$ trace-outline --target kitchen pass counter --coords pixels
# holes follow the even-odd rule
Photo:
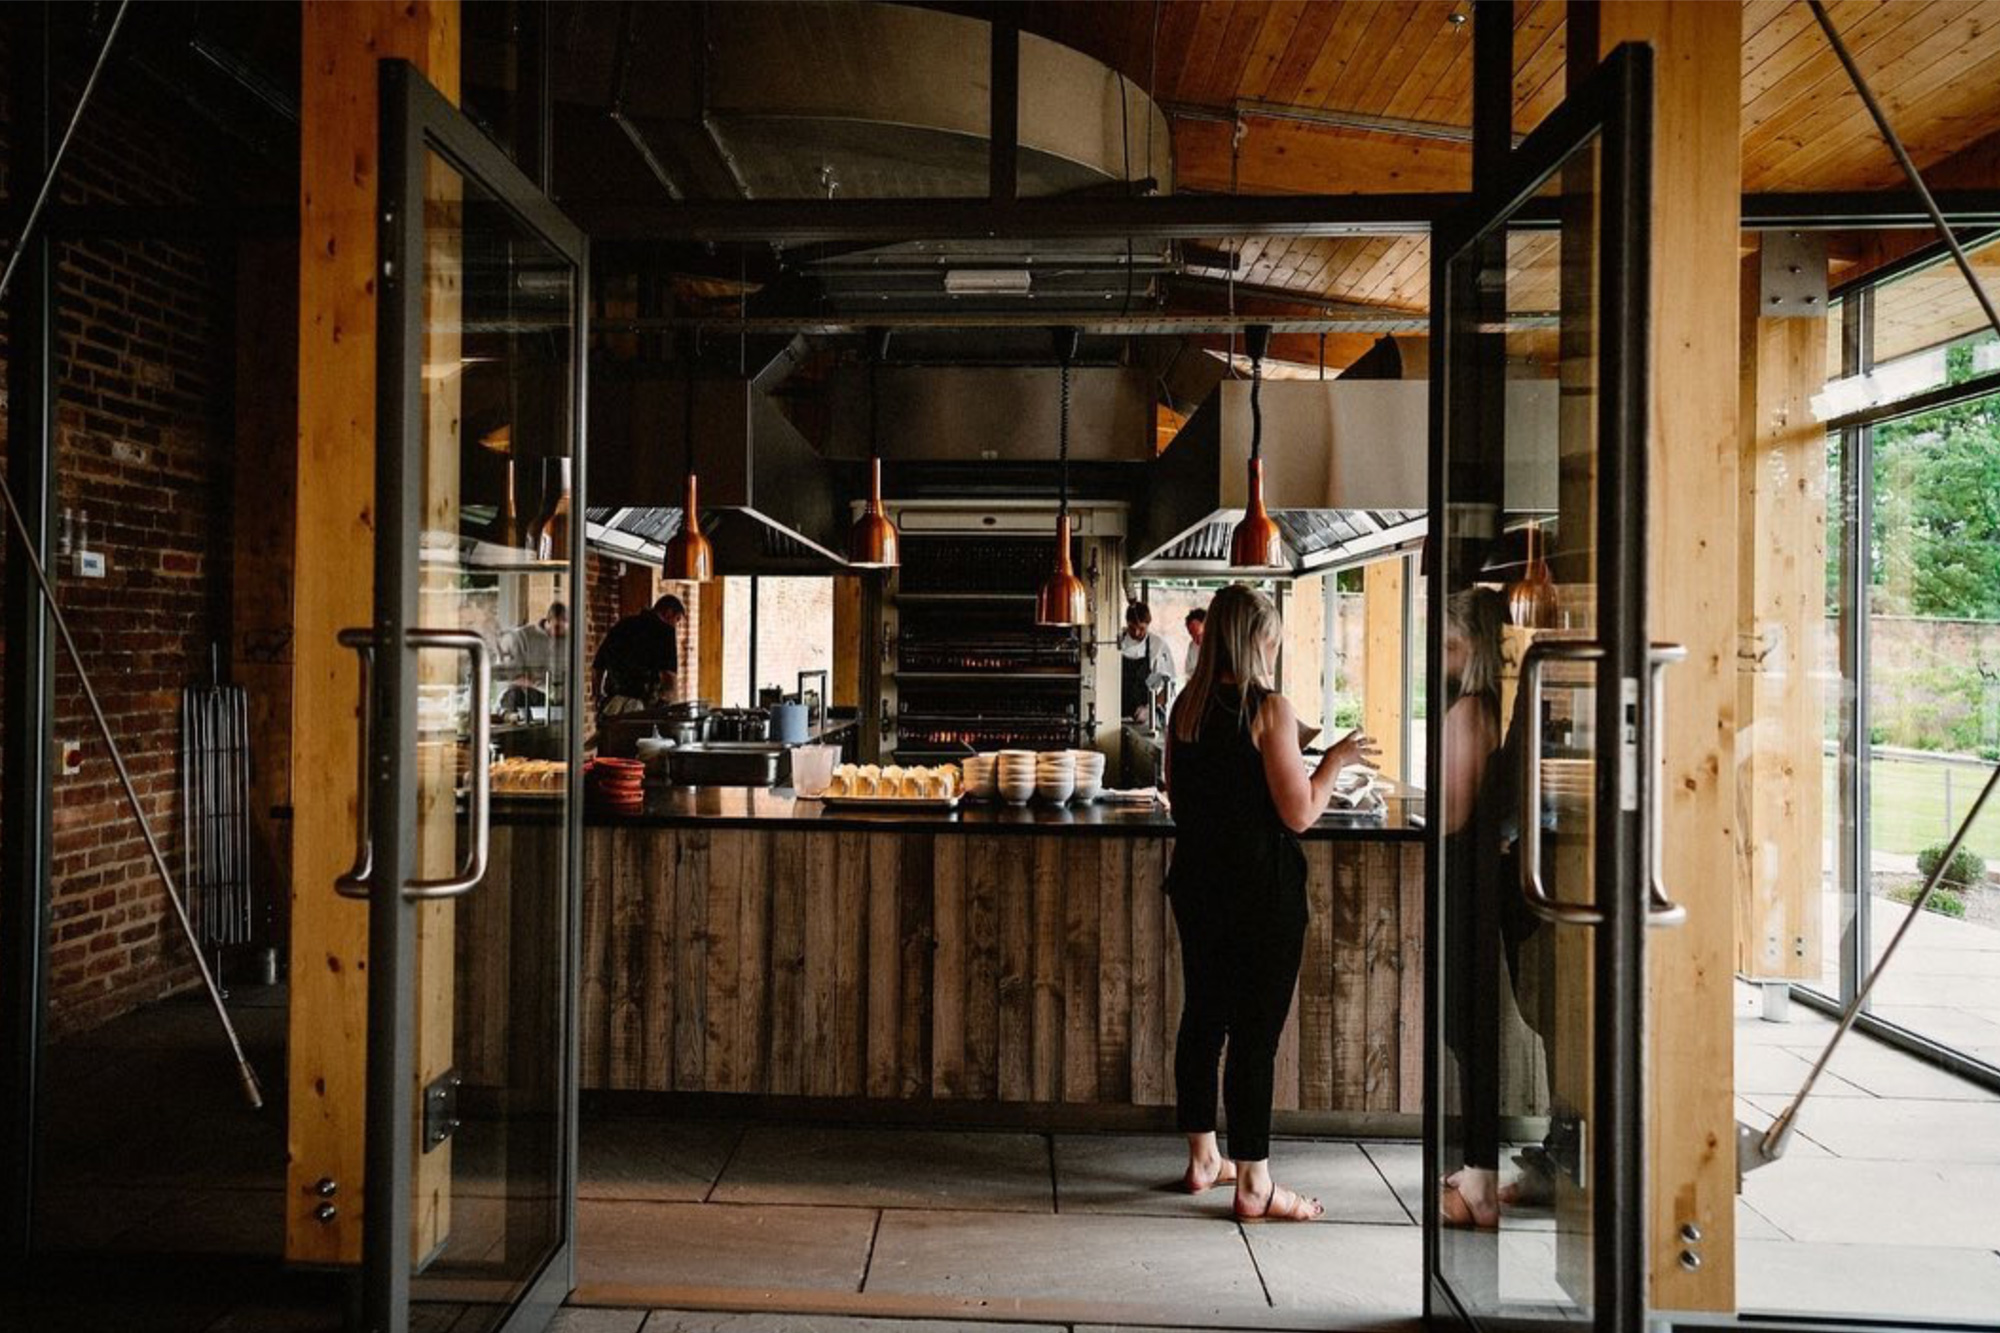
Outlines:
[[[952,811],[881,808],[799,799],[788,790],[733,787],[670,787],[649,790],[643,812],[635,816],[589,816],[594,826],[775,828],[927,833],[1122,835],[1144,837],[1171,837],[1175,827],[1170,813],[1163,807],[1106,804],[1052,806],[1038,801],[1022,807],[969,802]],[[1307,839],[1418,841],[1422,838],[1423,801],[1419,796],[1390,798],[1383,813],[1360,816],[1329,815],[1302,836]]]

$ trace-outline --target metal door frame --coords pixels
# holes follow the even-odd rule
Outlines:
[[[589,276],[587,239],[510,160],[406,61],[385,59],[379,66],[380,141],[378,291],[375,645],[399,645],[418,622],[416,531],[423,509],[422,284],[411,280],[425,252],[424,185],[427,157],[433,153],[483,190],[536,238],[574,265],[571,338],[573,413],[572,495],[585,495],[586,355]],[[370,709],[374,746],[367,756],[369,825],[375,832],[370,897],[365,1176],[367,1201],[363,1232],[363,1316],[370,1333],[406,1333],[413,1263],[410,1251],[414,1100],[416,903],[401,890],[415,855],[414,777],[396,759],[414,750],[416,673],[413,650],[377,648]],[[546,1326],[574,1286],[578,1084],[576,990],[580,932],[582,711],[574,684],[568,713],[569,791],[565,861],[566,936],[559,961],[561,1018],[558,1182],[561,1198],[561,1238],[502,1326],[503,1333],[531,1333]],[[583,578],[585,525],[579,500],[571,535],[572,585]],[[581,635],[569,635],[571,682],[581,682]]]
[[[1593,1325],[1610,1333],[1640,1329],[1645,1319],[1648,1277],[1642,1093],[1646,865],[1652,845],[1646,815],[1654,761],[1646,622],[1646,449],[1649,395],[1653,53],[1645,43],[1621,46],[1511,153],[1502,168],[1433,233],[1430,511],[1433,517],[1426,653],[1428,680],[1442,682],[1446,589],[1441,537],[1447,520],[1446,436],[1457,377],[1479,368],[1453,365],[1452,319],[1464,302],[1453,281],[1453,260],[1516,216],[1574,153],[1596,139],[1601,144],[1598,289],[1598,639],[1603,648],[1596,702],[1599,746],[1611,745],[1631,719],[1622,715],[1620,681],[1637,694],[1636,790],[1600,752],[1596,793],[1595,904],[1602,916],[1595,969],[1590,1167],[1593,1183]],[[1425,1179],[1443,1146],[1441,989],[1442,821],[1432,817],[1427,825]],[[1426,1319],[1449,1318],[1478,1327],[1441,1272],[1441,1227],[1433,1205],[1424,1207]],[[1442,772],[1442,712],[1433,705],[1427,718],[1427,773]]]

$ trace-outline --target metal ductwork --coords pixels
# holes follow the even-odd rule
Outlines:
[[[843,569],[844,522],[830,468],[787,419],[769,392],[798,364],[801,344],[795,340],[764,360],[763,369],[747,379],[696,378],[694,463],[701,480],[703,526],[714,544],[718,568],[729,574],[828,574]],[[625,559],[658,561],[666,539],[679,529],[685,384],[676,365],[655,363],[638,369],[608,363],[593,367],[590,401],[591,463],[588,485],[592,545]]]
[[[1263,386],[1265,500],[1282,533],[1290,572],[1302,574],[1362,563],[1413,545],[1424,536],[1428,498],[1428,383],[1421,381],[1267,381]],[[1227,572],[1229,533],[1244,509],[1251,426],[1248,382],[1230,380],[1200,406],[1155,465],[1145,512],[1136,524],[1134,570],[1142,573],[1208,575]]]
[[[982,463],[1056,463],[1061,373],[1052,366],[885,366],[879,373],[880,450],[884,459]],[[1071,457],[1081,462],[1144,462],[1153,458],[1153,384],[1138,366],[1082,367],[1071,373]],[[869,455],[868,375],[861,369],[841,376],[833,387],[831,427],[825,449],[830,458],[860,459]],[[1036,337],[1046,356],[1046,334]]]

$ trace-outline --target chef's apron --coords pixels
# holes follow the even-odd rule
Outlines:
[[[1121,715],[1128,719],[1149,702],[1149,693],[1147,685],[1149,657],[1144,652],[1135,657],[1121,655],[1122,673]]]

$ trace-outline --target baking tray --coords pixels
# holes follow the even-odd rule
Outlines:
[[[965,795],[960,793],[949,797],[896,797],[833,795],[805,799],[817,799],[829,806],[848,808],[869,808],[891,810],[956,810]]]

